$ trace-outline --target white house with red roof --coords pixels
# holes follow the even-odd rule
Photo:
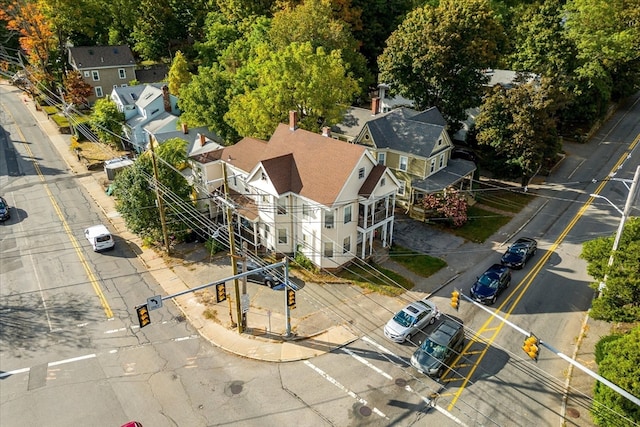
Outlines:
[[[290,255],[301,252],[318,267],[329,270],[339,269],[356,258],[368,259],[377,247],[388,247],[393,239],[394,209],[399,182],[385,166],[379,164],[366,147],[337,140],[298,128],[296,124],[296,112],[290,112],[290,124],[280,124],[268,142],[246,137],[234,145],[200,155],[190,157],[197,187],[211,195],[211,216],[216,218],[229,201],[233,206],[235,236],[255,252],[273,252]],[[228,191],[224,191],[225,173]]]

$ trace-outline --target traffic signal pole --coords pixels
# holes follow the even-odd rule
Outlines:
[[[640,399],[603,377],[585,367],[570,357],[564,354],[549,344],[546,343],[541,340],[538,340],[538,345],[544,347],[566,361],[584,372],[634,403],[640,406]],[[534,336],[533,334],[516,325],[505,318],[469,297],[461,293],[460,292],[460,297],[464,298],[478,307],[489,313],[527,337]]]

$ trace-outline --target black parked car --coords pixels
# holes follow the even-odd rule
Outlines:
[[[491,304],[495,303],[499,294],[510,285],[511,277],[511,272],[508,267],[500,264],[494,264],[479,277],[470,290],[470,297],[477,301],[486,304]]]
[[[520,238],[510,246],[502,257],[501,262],[504,265],[514,269],[520,269],[524,267],[526,263],[537,251],[537,241],[533,239],[525,237]]]
[[[0,221],[4,222],[5,221],[9,219],[10,219],[10,210],[9,206],[4,198],[0,197]]]

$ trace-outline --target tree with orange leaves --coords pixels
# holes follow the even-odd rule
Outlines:
[[[28,74],[30,80],[35,84],[40,84],[50,87],[54,79],[51,70],[50,59],[57,46],[56,38],[44,13],[44,6],[40,0],[13,0],[0,9],[0,19],[7,22],[7,28],[18,33],[20,45],[29,59]]]

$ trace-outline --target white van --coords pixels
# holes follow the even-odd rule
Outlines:
[[[85,229],[85,236],[88,240],[92,246],[93,250],[97,252],[114,248],[115,242],[111,234],[108,230],[104,225],[96,225]]]

